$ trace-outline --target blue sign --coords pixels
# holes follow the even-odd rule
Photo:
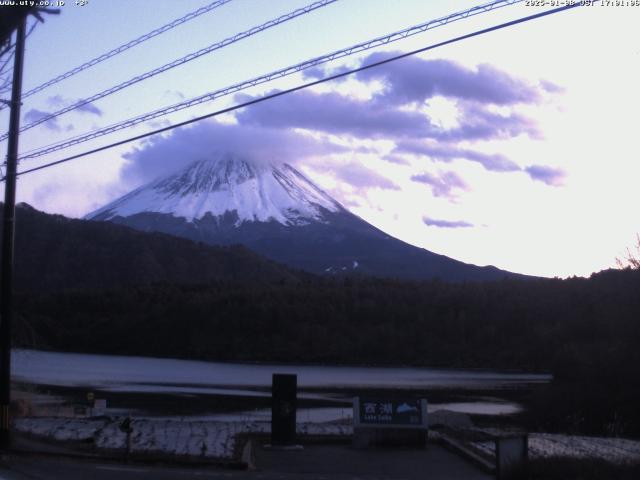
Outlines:
[[[427,413],[422,411],[422,401],[413,399],[384,399],[358,398],[359,423],[365,425],[390,425],[413,426],[420,426],[424,424],[424,417]]]

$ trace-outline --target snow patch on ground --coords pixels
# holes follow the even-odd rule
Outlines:
[[[640,441],[617,438],[574,436],[559,434],[535,433],[529,435],[529,458],[566,457],[581,459],[600,459],[615,463],[640,462]],[[473,446],[489,455],[495,456],[495,442],[474,442]]]
[[[261,433],[268,434],[270,430],[270,422],[226,422],[190,421],[159,419],[136,419],[131,421],[132,432],[130,442],[131,453],[137,453],[203,457],[209,459],[229,460],[234,457],[238,434]],[[43,418],[25,418],[14,421],[16,430],[43,438],[61,441],[92,441],[96,449],[106,450],[125,450],[127,446],[127,435],[120,427],[123,418],[85,419]],[[297,425],[298,435],[329,436],[343,436],[352,434],[352,426],[344,424],[326,424],[302,423]]]
[[[163,419],[144,418],[131,420],[131,453],[155,454],[200,457],[208,459],[229,460],[234,458],[238,436],[242,434],[270,434],[270,421],[188,421],[176,419]],[[127,436],[119,426],[124,418],[101,417],[82,419],[56,418],[23,418],[15,420],[15,430],[51,440],[92,443],[97,450],[125,450],[127,446]],[[561,457],[601,459],[615,463],[640,462],[640,441],[617,438],[591,437],[541,433],[529,434],[529,454],[531,458]],[[350,436],[354,432],[350,422],[330,423],[317,423],[307,422],[297,424],[297,433],[301,436]],[[470,444],[476,449],[489,456],[495,456],[495,442],[483,441]],[[462,415],[451,412],[449,416],[436,423],[451,424],[451,416],[458,417]],[[434,412],[434,418],[447,412]]]
[[[60,441],[86,441],[92,439],[96,432],[104,428],[109,421],[105,419],[81,419],[47,418],[26,418],[15,420],[15,428],[19,431]]]

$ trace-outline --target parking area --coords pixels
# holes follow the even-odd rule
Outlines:
[[[446,480],[458,479],[465,480],[485,480],[495,478],[483,472],[468,461],[436,444],[431,444],[426,448],[353,449],[349,444],[332,445],[322,444],[305,445],[302,450],[273,450],[257,444],[254,450],[255,464],[257,471],[263,474],[271,474],[280,478],[297,478],[367,479]]]

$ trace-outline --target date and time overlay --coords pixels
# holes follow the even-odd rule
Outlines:
[[[524,2],[526,7],[538,7],[542,8],[572,6],[576,5],[594,7],[640,7],[640,0],[527,0]],[[0,6],[43,7],[60,7],[73,6],[84,7],[97,0],[0,0]]]

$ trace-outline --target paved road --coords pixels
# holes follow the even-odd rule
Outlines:
[[[353,450],[347,446],[333,445],[311,445],[300,451],[269,451],[258,448],[256,452],[256,471],[241,471],[227,470],[216,467],[175,467],[152,465],[132,465],[53,457],[11,456],[0,463],[0,480],[112,480],[174,480],[204,479],[219,480],[372,480],[488,480],[494,478],[481,472],[469,463],[439,446],[433,444],[426,450]]]
[[[61,458],[33,457],[20,456],[5,460],[0,467],[0,480],[113,480],[140,480],[144,479],[173,480],[206,479],[218,480],[229,479],[245,479],[247,472],[222,470],[217,468],[154,466],[156,465],[132,465]]]
[[[276,472],[283,475],[291,475],[283,478],[319,479],[324,478],[337,479],[418,480],[489,480],[494,476],[485,474],[467,461],[438,445],[432,444],[426,449],[378,449],[356,450],[344,445],[307,445],[303,451],[268,451],[260,448],[256,449],[256,465],[265,472]]]

